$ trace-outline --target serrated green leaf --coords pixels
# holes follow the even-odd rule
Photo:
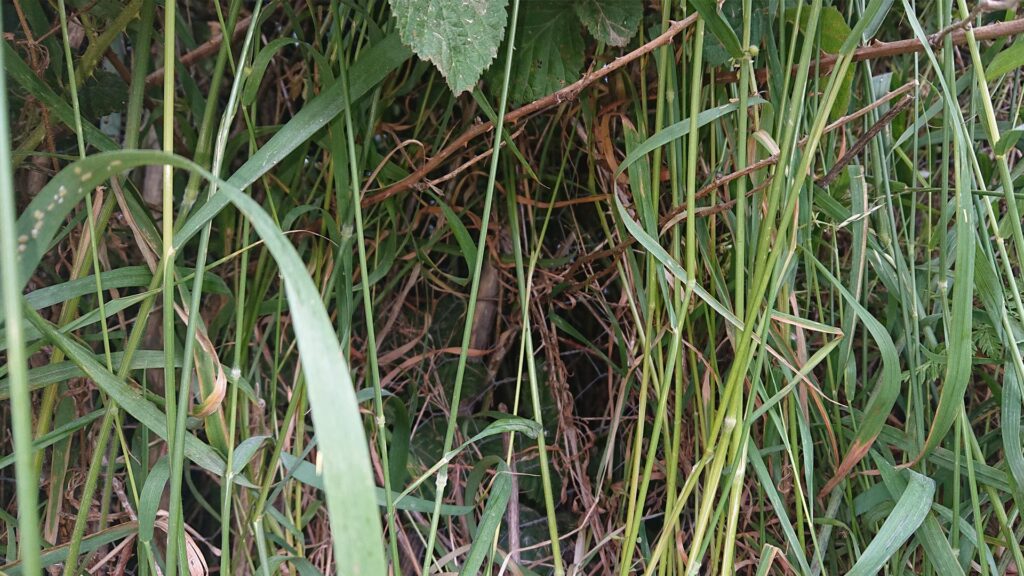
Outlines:
[[[124,9],[124,3],[120,0],[73,0],[70,4],[78,10],[88,10],[89,16],[99,18],[103,20],[111,20],[117,17]]]
[[[641,0],[577,0],[575,7],[580,20],[594,38],[611,46],[625,46],[636,33],[643,14],[643,6]]]
[[[502,40],[507,20],[506,0],[390,0],[390,5],[397,22],[397,28],[403,42],[423,59],[432,62],[445,78],[449,86],[456,95],[472,88],[497,55],[498,47]]]
[[[556,91],[576,80],[583,66],[585,47],[572,0],[524,0],[517,38],[516,60],[510,81],[510,96],[515,103],[530,101]]]

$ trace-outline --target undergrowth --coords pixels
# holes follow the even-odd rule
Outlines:
[[[261,574],[1019,574],[1024,536],[1022,194],[1024,24],[1013,1],[917,0],[800,1],[482,0],[221,0],[10,0],[0,5],[4,83],[0,83],[0,285],[1,554],[2,573]]]

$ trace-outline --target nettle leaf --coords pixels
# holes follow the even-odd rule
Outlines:
[[[573,0],[525,0],[522,4],[517,41],[516,60],[510,81],[510,97],[516,102],[530,101],[556,91],[575,81],[583,67],[585,47]]]
[[[471,89],[496,56],[499,45],[502,41],[507,20],[506,0],[390,0],[390,5],[398,25],[398,31],[402,41],[423,59],[432,62],[445,78],[449,86],[456,95]]]
[[[575,8],[579,18],[593,37],[602,42],[611,46],[625,46],[637,32],[643,13],[643,7],[642,0],[577,0]]]

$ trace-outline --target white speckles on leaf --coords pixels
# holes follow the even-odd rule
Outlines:
[[[497,49],[503,38],[507,19],[506,0],[390,0],[392,11],[397,21],[399,33],[404,43],[411,47],[422,59],[432,62],[445,78],[452,91],[457,94],[472,89],[485,69],[491,64],[497,54]]]

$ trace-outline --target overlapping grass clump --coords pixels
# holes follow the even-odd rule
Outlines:
[[[300,574],[1018,574],[1024,562],[1022,255],[1022,22],[1006,3],[947,1],[644,3],[642,21],[626,47],[608,46],[589,6],[560,24],[590,29],[579,82],[526,102],[537,73],[572,72],[580,51],[535,63],[515,55],[569,52],[577,40],[547,45],[535,0],[512,0],[499,57],[471,93],[453,96],[441,75],[404,45],[387,2],[56,2],[3,3],[4,121],[0,121],[1,416],[8,431],[0,467],[5,574],[52,572]]]

